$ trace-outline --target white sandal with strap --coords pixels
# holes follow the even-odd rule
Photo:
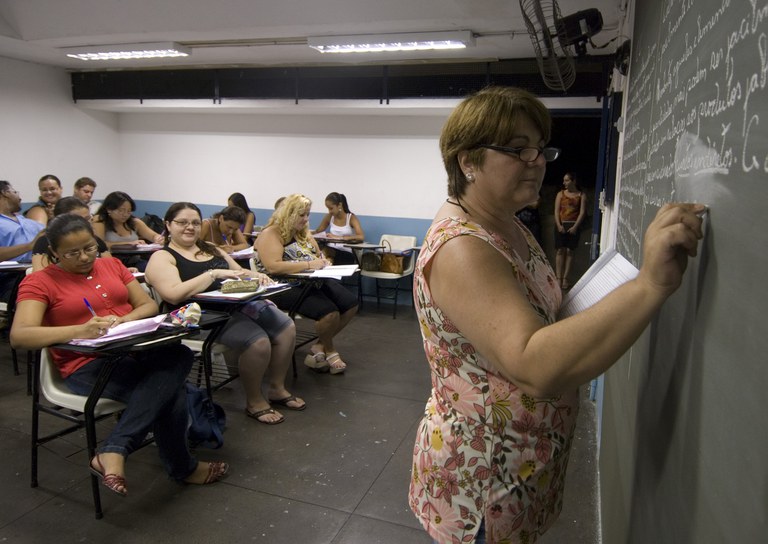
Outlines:
[[[317,372],[328,372],[330,367],[324,352],[318,352],[314,353],[310,351],[305,358],[304,365]]]
[[[331,374],[338,374],[343,373],[346,369],[346,364],[341,358],[338,352],[330,352],[326,354],[326,361],[329,365]]]

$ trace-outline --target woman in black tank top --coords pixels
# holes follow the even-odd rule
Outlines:
[[[257,300],[243,304],[234,311],[217,342],[239,353],[238,366],[247,397],[246,414],[260,422],[271,425],[284,422],[284,416],[271,407],[270,403],[294,410],[303,410],[306,406],[303,400],[292,395],[285,387],[285,378],[290,365],[295,344],[295,328],[292,320],[269,300]],[[146,279],[166,302],[178,306],[199,292],[218,289],[223,279],[250,277],[265,283],[273,283],[268,276],[243,269],[230,257],[213,245],[200,239],[202,217],[199,209],[193,203],[179,202],[171,206],[165,215],[166,247],[152,255],[146,270]],[[261,386],[265,373],[270,379],[266,397],[262,391]]]

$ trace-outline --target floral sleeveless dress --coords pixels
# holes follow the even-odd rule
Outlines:
[[[501,376],[434,304],[422,271],[443,244],[458,236],[474,236],[486,241],[509,261],[512,273],[525,288],[531,305],[546,323],[554,323],[562,296],[555,275],[544,254],[527,229],[517,221],[528,242],[531,258],[526,262],[499,236],[483,229],[480,225],[457,218],[446,218],[433,224],[427,234],[415,271],[414,296],[426,354],[432,373],[432,392],[416,437],[409,498],[411,508],[431,537],[442,543],[474,542],[475,535],[484,518],[488,543],[533,543],[547,530],[561,512],[564,479],[579,402],[578,389],[556,398],[531,398]]]

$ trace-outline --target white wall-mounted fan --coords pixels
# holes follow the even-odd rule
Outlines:
[[[550,89],[564,92],[573,85],[576,75],[575,63],[570,49],[571,45],[578,56],[586,54],[586,43],[592,35],[600,31],[602,27],[602,17],[597,9],[585,10],[563,18],[556,0],[518,0],[535,51],[540,71],[545,85]]]

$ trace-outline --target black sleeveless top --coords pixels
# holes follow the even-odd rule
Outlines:
[[[181,280],[186,281],[203,273],[209,270],[218,269],[228,269],[229,265],[225,259],[219,256],[213,256],[210,260],[204,261],[194,261],[188,259],[166,245],[163,249],[174,256]],[[217,280],[210,286],[209,290],[216,290],[221,288],[221,281]]]

